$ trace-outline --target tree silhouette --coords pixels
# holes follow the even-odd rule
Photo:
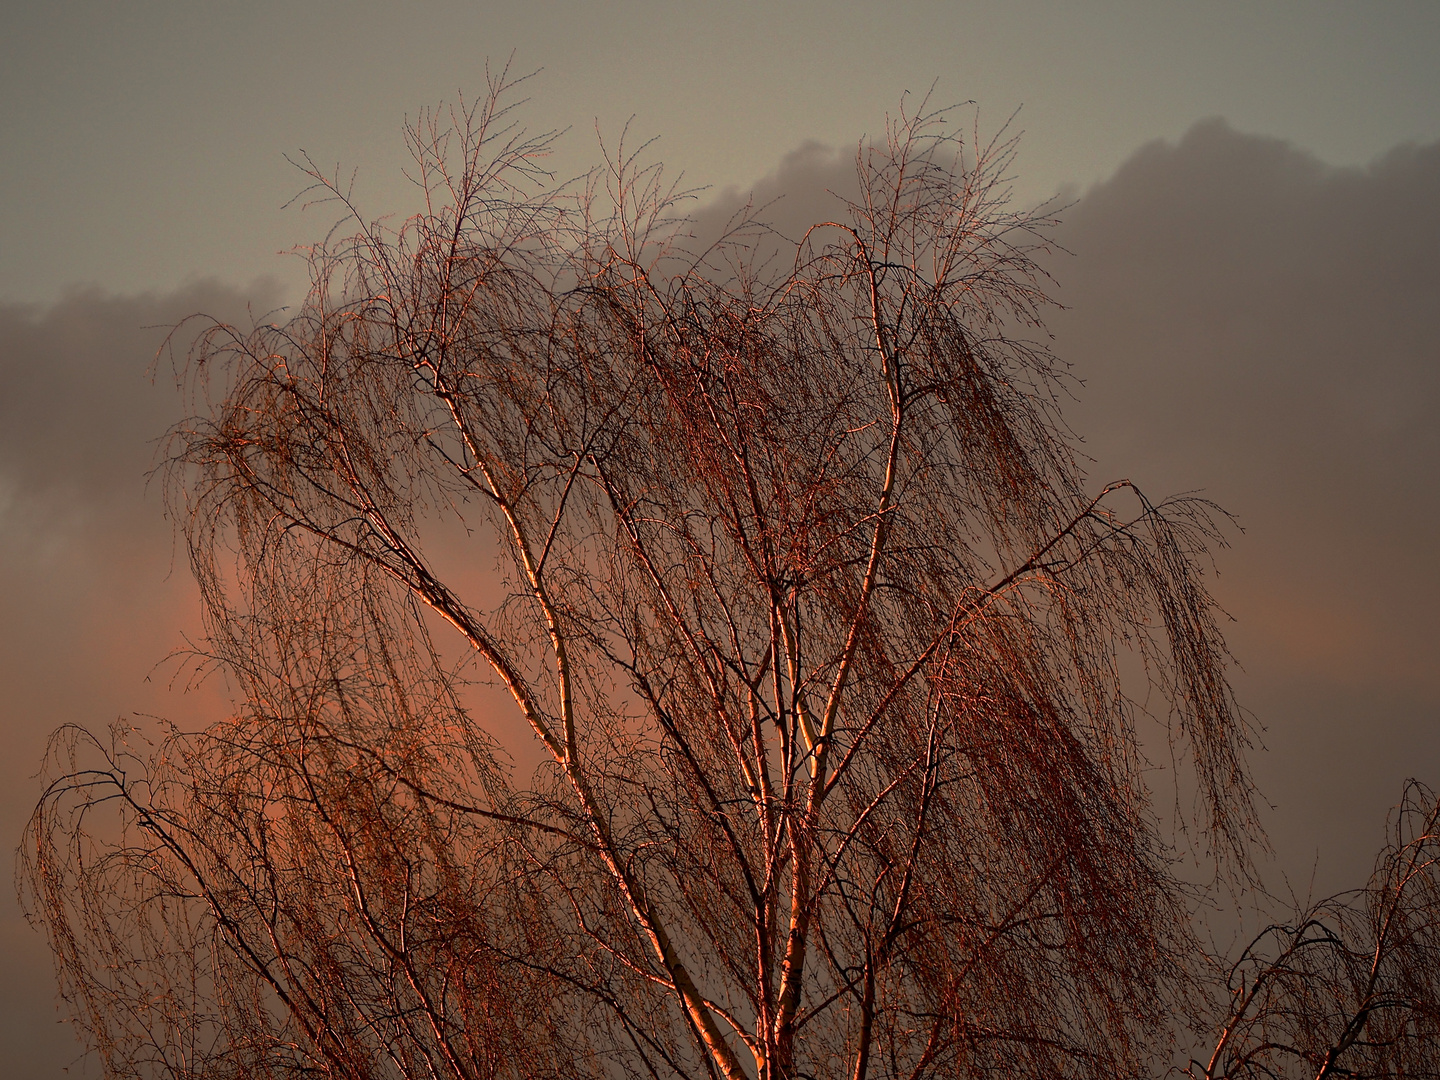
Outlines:
[[[1202,960],[1145,781],[1138,725],[1158,719],[1193,788],[1200,846],[1242,873],[1253,820],[1238,717],[1202,569],[1218,537],[1210,505],[1189,497],[1152,502],[1126,481],[1089,488],[1058,412],[1063,370],[1042,344],[1044,220],[1007,211],[1003,195],[1014,144],[946,135],[941,113],[906,112],[856,158],[859,195],[797,239],[775,238],[748,220],[696,253],[660,174],[622,153],[578,186],[552,185],[540,165],[547,144],[512,125],[503,77],[479,104],[407,129],[427,207],[395,229],[365,222],[338,182],[305,165],[357,230],[312,248],[310,296],[284,325],[206,327],[183,370],[199,415],[172,434],[168,487],[208,619],[199,654],[234,690],[234,716],[144,750],[123,732],[60,731],[22,855],[31,904],[55,945],[63,991],[111,1075],[267,1077],[716,1076],[734,1078],[1133,1075],[1163,1046],[1177,998]],[[533,777],[516,776],[500,743],[497,699],[524,719],[547,759]]]
[[[1206,1062],[1192,1061],[1187,1073],[1195,1080],[1232,1080],[1279,1077],[1432,1077],[1440,1075],[1440,836],[1440,805],[1434,793],[1411,780],[1392,815],[1389,842],[1379,855],[1371,881],[1363,888],[1301,908],[1292,920],[1266,927],[1229,968],[1225,986],[1228,1007],[1220,1011],[1215,1028],[1218,1033]]]

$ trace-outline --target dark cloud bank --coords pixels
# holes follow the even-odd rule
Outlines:
[[[182,564],[171,573],[174,551],[156,488],[146,492],[160,437],[184,412],[167,361],[154,362],[167,327],[198,311],[244,323],[247,297],[216,284],[200,284],[162,296],[117,297],[79,290],[49,308],[0,305],[0,733],[0,835],[11,852],[40,789],[36,775],[50,730],[67,721],[98,727],[136,711],[183,720],[214,706],[214,695],[169,693],[165,668],[155,668],[197,622],[197,598]],[[95,1075],[74,1064],[80,1049],[58,1018],[49,954],[20,916],[11,887],[0,892],[0,1073],[18,1080],[58,1080],[67,1065],[70,1077]],[[275,288],[261,284],[248,291],[258,318],[275,300]]]
[[[1053,316],[1054,347],[1079,381],[1065,416],[1084,437],[1095,483],[1127,475],[1153,495],[1199,489],[1236,515],[1244,530],[1219,557],[1216,591],[1231,614],[1239,696],[1265,730],[1255,772],[1271,803],[1272,885],[1281,877],[1323,892],[1361,882],[1381,838],[1384,815],[1408,775],[1440,785],[1440,569],[1436,557],[1440,493],[1440,145],[1399,148],[1364,170],[1334,170],[1280,141],[1243,135],[1211,120],[1194,127],[1178,145],[1150,144],[1067,211],[1055,238],[1069,251],[1050,260],[1063,310]],[[163,363],[155,386],[144,377],[166,325],[198,310],[243,322],[247,297],[216,285],[198,285],[169,296],[120,298],[78,292],[47,309],[0,307],[0,719],[7,737],[0,791],[0,831],[14,843],[38,788],[34,776],[48,730],[71,719],[96,726],[130,710],[196,715],[214,703],[176,696],[147,676],[196,617],[186,571],[172,567],[170,531],[144,481],[157,437],[182,410]],[[47,956],[10,901],[0,913],[6,979],[0,992],[0,1051],[14,1076],[56,1077],[76,1053],[56,1025]],[[792,155],[754,193],[777,228],[794,233],[851,183],[852,157],[809,145]],[[727,192],[700,213],[697,231],[714,231],[741,201]],[[277,301],[273,288],[251,289],[257,316]]]
[[[1149,145],[1069,212],[1059,237],[1075,256],[1055,263],[1066,311],[1053,320],[1057,349],[1086,383],[1070,416],[1087,438],[1097,481],[1124,473],[1155,492],[1200,489],[1236,515],[1245,530],[1219,560],[1218,596],[1237,620],[1229,637],[1243,668],[1236,689],[1265,727],[1269,751],[1254,760],[1262,789],[1278,809],[1269,826],[1281,866],[1303,884],[1317,850],[1322,858],[1316,885],[1325,891],[1358,882],[1380,840],[1383,816],[1407,775],[1440,784],[1440,571],[1435,562],[1440,485],[1440,145],[1398,148],[1365,170],[1333,170],[1281,142],[1236,134],[1217,120],[1195,126],[1177,146]]]

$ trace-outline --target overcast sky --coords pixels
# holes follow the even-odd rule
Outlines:
[[[1440,319],[1440,4],[710,4],[263,3],[204,5],[139,1],[8,5],[0,48],[0,588],[0,836],[13,847],[32,802],[46,733],[66,720],[97,726],[134,711],[194,720],[219,696],[169,693],[161,661],[196,624],[194,593],[145,474],[180,402],[166,378],[145,378],[166,327],[196,310],[235,320],[295,298],[301,265],[277,254],[328,227],[328,212],[281,208],[302,186],[285,154],[358,169],[359,200],[375,215],[412,209],[398,129],[423,106],[483,91],[485,60],[537,73],[523,118],[532,129],[568,128],[553,167],[570,176],[594,162],[597,130],[613,146],[630,117],[632,142],[659,136],[654,153],[724,206],[751,188],[799,217],[844,179],[857,138],[878,132],[905,92],[978,102],[980,129],[993,132],[1020,108],[1016,196],[1031,202],[1066,193],[1052,327],[1078,382],[1068,418],[1085,438],[1096,483],[1129,475],[1152,495],[1198,488],[1239,517],[1216,587],[1229,612],[1240,696],[1266,731],[1253,767],[1271,803],[1272,875],[1326,890],[1360,883],[1406,776],[1440,784],[1440,567]],[[0,1060],[15,1077],[57,1078],[76,1053],[57,1026],[47,955],[7,895],[0,917]]]

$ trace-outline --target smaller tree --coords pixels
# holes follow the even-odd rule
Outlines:
[[[1429,1078],[1440,1076],[1440,803],[1431,791],[1411,780],[1391,818],[1388,843],[1366,888],[1328,898],[1297,913],[1293,921],[1267,927],[1246,949],[1230,969],[1226,985],[1229,1006],[1216,1025],[1218,1034],[1207,1062],[1192,1061],[1187,1073],[1195,1080],[1273,1080],[1280,1077]]]

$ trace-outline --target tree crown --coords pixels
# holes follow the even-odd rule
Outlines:
[[[576,187],[550,188],[536,161],[547,145],[510,125],[504,80],[447,124],[429,114],[407,132],[427,207],[393,231],[361,218],[337,183],[306,165],[323,195],[341,200],[356,229],[310,249],[310,296],[284,325],[206,328],[186,368],[201,411],[171,436],[170,505],[186,540],[208,619],[203,654],[236,688],[236,715],[138,757],[72,728],[57,740],[62,765],[31,826],[28,873],[79,1016],[117,1075],[143,1066],[178,1075],[520,1076],[612,1074],[753,1076],[1110,1075],[1139,1069],[1197,952],[1144,779],[1136,724],[1146,710],[1120,672],[1137,655],[1195,785],[1199,824],[1221,858],[1241,867],[1254,826],[1238,716],[1202,568],[1219,535],[1212,506],[1191,497],[1152,502],[1126,481],[1090,487],[1058,413],[1060,366],[1042,343],[1044,219],[1008,211],[1002,193],[1014,143],[962,141],[922,106],[856,154],[857,195],[791,242],[746,219],[698,252],[657,172],[620,159]],[[545,767],[518,782],[470,688],[488,680],[544,747]],[[89,812],[103,802],[121,808],[119,832],[88,831]]]

